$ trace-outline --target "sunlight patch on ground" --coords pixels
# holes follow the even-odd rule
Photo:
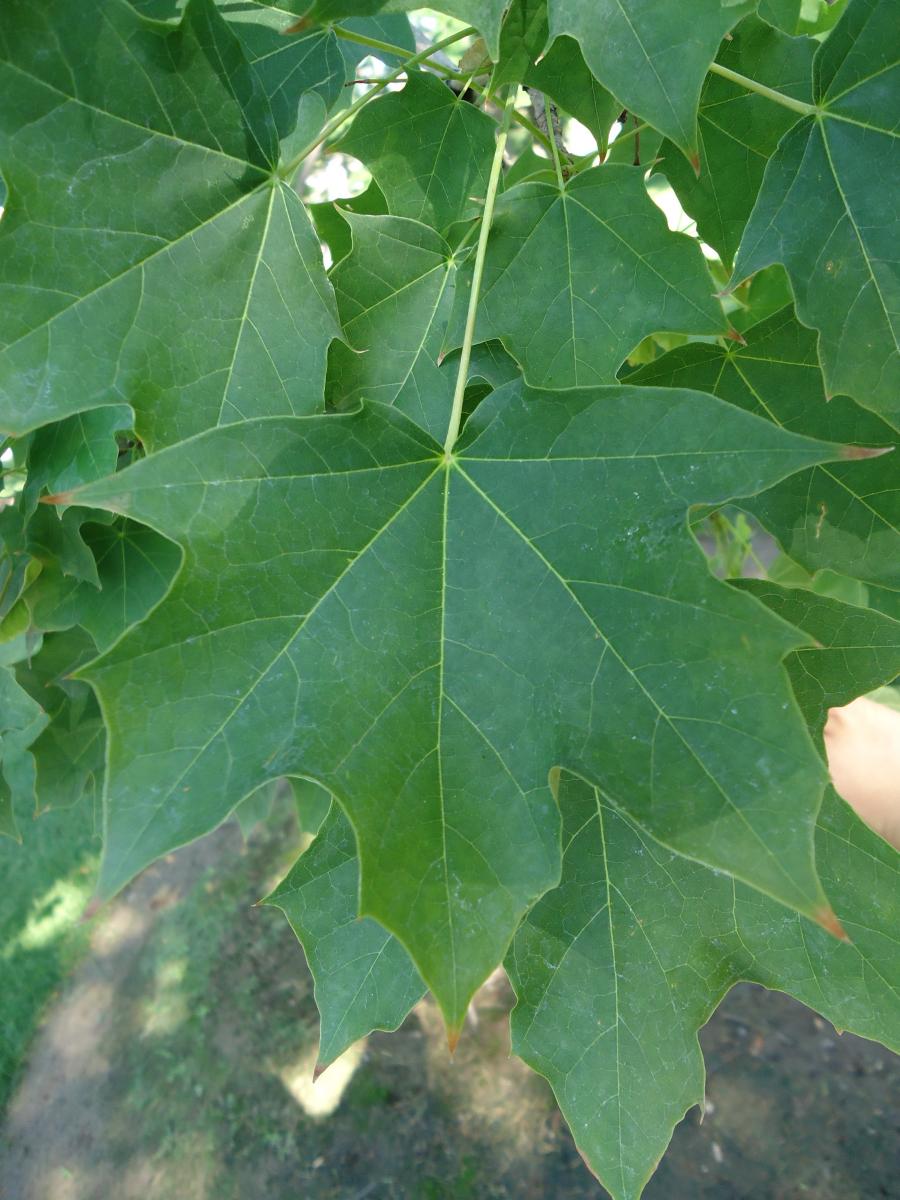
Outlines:
[[[317,1051],[313,1048],[280,1072],[279,1077],[296,1102],[301,1106],[306,1114],[312,1117],[327,1117],[336,1110],[347,1087],[362,1062],[368,1039],[362,1039],[347,1050],[326,1069],[318,1079],[314,1080]]]

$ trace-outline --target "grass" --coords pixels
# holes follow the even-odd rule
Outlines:
[[[90,930],[78,922],[93,886],[99,851],[99,838],[95,835],[93,807],[83,802],[71,808],[46,812],[37,820],[19,817],[23,845],[0,836],[0,1043],[0,1115],[9,1100],[29,1044],[47,1006],[87,945]]]

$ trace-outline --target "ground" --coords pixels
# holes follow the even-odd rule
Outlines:
[[[313,1090],[310,1078],[318,1028],[310,980],[300,949],[279,911],[253,906],[298,849],[299,833],[285,810],[244,841],[235,823],[154,866],[88,927],[72,925],[72,905],[81,905],[96,863],[96,840],[72,815],[52,814],[46,868],[57,871],[55,887],[39,894],[15,848],[2,847],[0,871],[23,886],[5,889],[0,911],[2,1069],[11,1094],[0,1136],[0,1200],[510,1200],[585,1200],[605,1194],[583,1167],[544,1082],[507,1054],[508,989],[501,978],[479,996],[476,1026],[467,1029],[454,1061],[449,1060],[440,1019],[430,1002],[420,1004],[397,1035],[375,1034],[324,1075]],[[687,1116],[646,1195],[649,1200],[868,1200],[900,1196],[900,1060],[872,1043],[843,1035],[786,997],[743,986],[733,991],[702,1035],[709,1073],[706,1117]],[[52,996],[24,1064],[15,1073],[46,995]],[[9,900],[32,889],[30,910]]]

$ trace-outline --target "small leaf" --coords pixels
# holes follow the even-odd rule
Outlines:
[[[443,81],[421,71],[410,71],[404,88],[379,99],[362,110],[339,145],[341,150],[359,159],[368,167],[385,197],[391,215],[419,220],[444,234],[456,222],[481,215],[494,146],[495,121],[456,95]]]
[[[344,215],[353,235],[353,251],[342,260],[331,276],[347,343],[335,343],[332,347],[326,396],[333,407],[353,407],[365,399],[395,405],[438,440],[447,429],[455,378],[438,366],[453,302],[456,270],[449,246],[432,229],[415,221],[395,217],[357,216],[348,212]]]

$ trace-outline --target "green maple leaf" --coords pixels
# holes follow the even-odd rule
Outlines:
[[[311,846],[300,857],[290,873],[265,900],[284,911],[305,952],[315,986],[315,999],[322,1018],[317,1065],[323,1069],[355,1042],[376,1029],[395,1030],[424,993],[425,987],[402,944],[372,918],[358,918],[359,866],[352,826],[335,802]]]
[[[519,1000],[512,1015],[513,1050],[550,1082],[582,1156],[615,1200],[636,1200],[668,1144],[673,1127],[690,1107],[703,1102],[704,1072],[697,1032],[735,982],[749,980],[792,994],[844,1028],[900,1048],[900,989],[894,935],[899,918],[897,853],[873,833],[828,789],[816,835],[818,868],[824,885],[853,943],[838,941],[797,913],[791,913],[755,891],[662,848],[597,789],[565,776],[559,791],[565,849],[562,883],[527,915],[505,963]]]
[[[726,322],[696,240],[670,232],[662,214],[647,195],[641,169],[618,165],[593,168],[574,177],[562,191],[554,184],[524,182],[509,189],[498,200],[487,253],[476,328],[477,341],[499,339],[522,366],[527,383],[537,387],[565,388],[611,382],[628,353],[648,334],[661,331],[712,334],[726,331]],[[462,311],[468,299],[466,287],[457,287],[458,313],[455,324],[455,345],[461,341]]]
[[[18,684],[13,669],[4,664],[0,666],[0,835],[18,838],[15,811],[19,805],[36,808],[36,778],[34,758],[29,748],[47,724],[48,718],[42,707]]]
[[[235,35],[210,0],[190,0],[180,25],[173,28],[143,19],[121,0],[108,0],[89,21],[75,0],[56,0],[40,5],[11,0],[0,9],[0,163],[9,193],[0,232],[0,287],[18,297],[0,336],[0,428],[20,432],[91,407],[128,403],[135,410],[135,428],[150,447],[167,444],[220,422],[263,413],[313,411],[321,407],[327,346],[340,331],[317,240],[296,194],[273,174],[279,160],[278,128],[272,104]],[[89,51],[96,70],[71,72]]]
[[[45,631],[60,630],[80,625],[90,634],[98,650],[105,650],[130,626],[138,623],[166,592],[180,560],[179,549],[150,529],[125,519],[105,524],[89,523],[84,530],[86,544],[96,565],[96,581],[77,580],[53,568],[45,569],[25,594],[33,627]]]
[[[417,0],[311,0],[284,0],[283,9],[307,17],[310,22],[329,23],[342,20],[347,17],[372,17],[407,11],[421,7]],[[509,0],[443,0],[440,10],[476,28],[484,39],[491,57],[497,58],[501,23]]]
[[[566,36],[558,38],[547,48],[549,30],[546,0],[517,0],[508,9],[501,32],[499,58],[492,76],[492,84],[495,88],[504,83],[519,82],[541,91],[587,127],[594,135],[603,154],[610,130],[622,106],[592,75],[584,59],[579,43]]]
[[[900,354],[897,347],[897,314],[900,309],[900,284],[895,251],[900,231],[895,203],[900,185],[900,156],[897,152],[897,90],[900,77],[900,23],[892,0],[853,0],[829,38],[818,47],[813,67],[813,93],[818,112],[800,121],[783,139],[767,167],[762,187],[735,260],[734,280],[739,281],[773,262],[783,262],[791,280],[799,319],[820,332],[819,351],[829,395],[847,394],[900,428]]]
[[[92,805],[99,800],[103,781],[106,734],[97,700],[90,685],[71,679],[71,672],[96,656],[98,646],[84,629],[75,627],[60,633],[50,633],[42,638],[39,652],[18,663],[15,668],[17,681],[46,713],[47,723],[29,749],[36,773],[35,793],[38,811],[70,807],[87,795]]]
[[[505,965],[519,999],[512,1016],[513,1050],[550,1081],[583,1156],[616,1200],[638,1198],[685,1110],[703,1101],[703,1067],[697,1033],[734,982],[751,980],[796,996],[843,1028],[900,1047],[900,979],[893,935],[900,914],[897,852],[866,828],[829,787],[816,830],[817,864],[825,889],[852,942],[843,942],[743,885],[670,853],[649,837],[598,789],[565,775],[560,787],[564,850],[562,884],[534,906],[516,936]],[[842,705],[900,672],[900,623],[876,613],[763,581],[743,580],[738,584],[818,641],[788,655],[787,666],[808,722],[819,743],[829,704]]]
[[[760,188],[767,163],[782,136],[799,120],[798,114],[715,74],[707,77],[701,96],[699,114],[700,172],[698,176],[672,142],[663,143],[661,168],[688,213],[695,218],[700,237],[717,251],[729,269]],[[716,61],[731,69],[803,102],[812,101],[811,68],[815,45],[809,38],[789,38],[754,17],[748,17],[734,31],[731,40],[724,42]]]
[[[374,400],[397,406],[437,439],[448,429],[455,376],[438,366],[455,293],[456,266],[448,244],[428,226],[398,217],[356,216],[348,212],[344,215],[352,230],[353,248],[331,275],[347,344],[335,342],[331,353],[326,397],[334,407],[356,407],[361,400]]]
[[[549,0],[550,37],[567,34],[578,41],[588,66],[599,82],[627,108],[650,123],[694,159],[697,153],[697,109],[703,80],[725,34],[754,7],[747,3],[724,4],[721,0],[670,0],[663,6],[653,0]]]
[[[404,89],[381,98],[361,111],[338,147],[362,161],[372,172],[392,215],[420,220],[443,234],[456,222],[481,216],[494,146],[496,122],[457,95],[444,82],[424,72],[410,71]]]
[[[900,672],[900,622],[878,612],[856,607],[802,588],[786,588],[767,580],[743,579],[731,583],[758,598],[772,611],[810,635],[815,644],[795,650],[786,663],[794,691],[807,722],[817,739],[821,737],[830,707],[845,705],[857,696],[893,681]]]
[[[524,910],[557,878],[557,818],[545,780],[557,764],[585,771],[660,838],[694,857],[747,879],[801,910],[830,919],[812,865],[811,836],[824,777],[777,665],[798,634],[711,577],[684,524],[687,505],[756,492],[786,474],[840,454],[836,447],[795,437],[708,396],[620,387],[549,395],[511,384],[479,408],[465,447],[451,459],[401,414],[374,404],[354,415],[254,421],[207,432],[79,491],[77,500],[126,513],[185,546],[185,565],[165,601],[84,674],[98,690],[110,728],[106,850],[99,893],[108,896],[156,856],[216,826],[255,786],[279,775],[308,775],[337,796],[356,830],[362,867],[361,909],[401,937],[456,1030],[472,993],[500,958]],[[616,494],[615,510],[597,510],[594,497]]]
[[[694,344],[674,350],[627,377],[640,386],[690,387],[710,392],[797,433],[861,447],[890,447],[896,438],[888,424],[843,396],[827,399],[817,357],[815,334],[799,324],[788,306],[745,332],[746,345],[718,346]],[[786,553],[812,573],[826,568],[872,583],[900,596],[900,492],[895,455],[889,454],[854,462],[824,464],[795,475],[743,503],[779,541]]]

